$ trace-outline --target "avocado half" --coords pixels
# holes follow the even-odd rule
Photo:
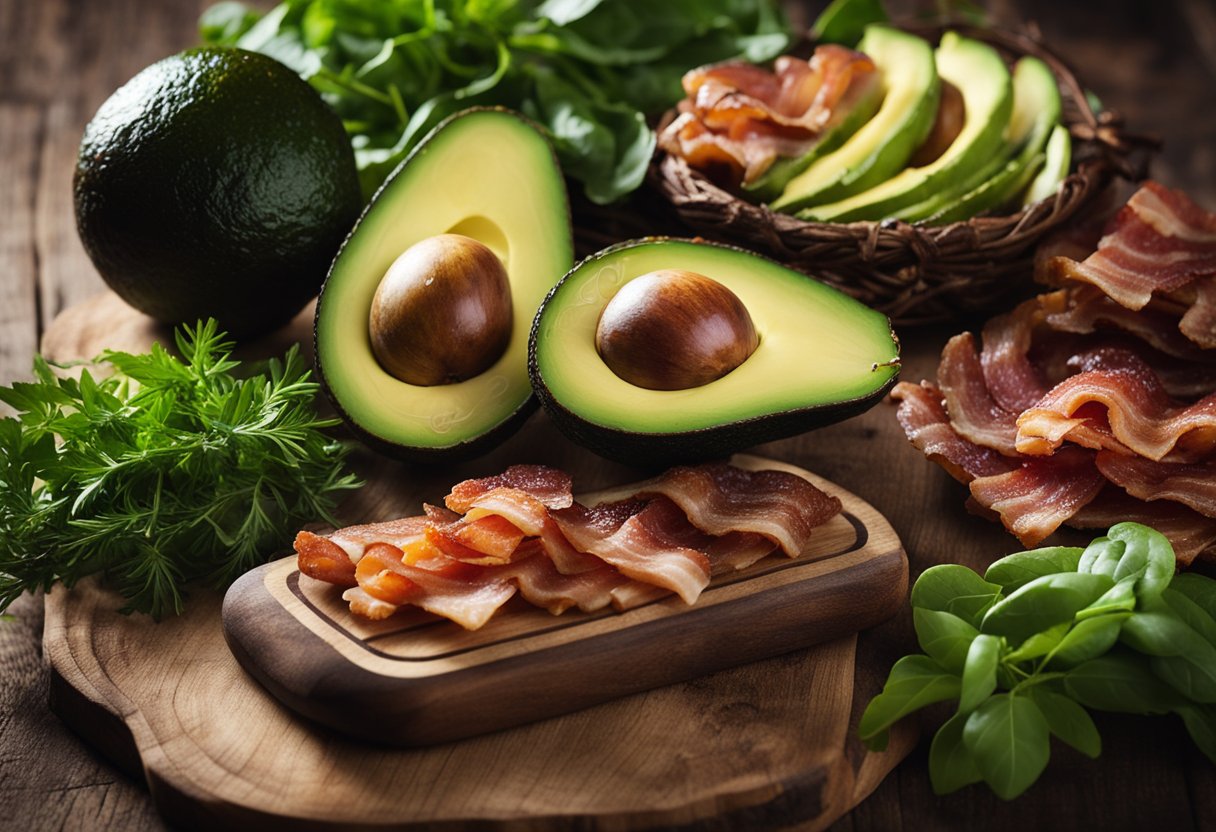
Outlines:
[[[533,323],[529,346],[529,374],[538,398],[562,433],[602,456],[628,464],[652,466],[720,457],[753,445],[791,436],[861,413],[880,400],[896,381],[899,370],[899,344],[887,318],[839,291],[770,260],[738,248],[699,241],[653,238],[625,242],[601,251],[576,265],[548,294]],[[652,390],[636,386],[618,377],[596,352],[595,333],[602,309],[621,287],[635,278],[662,269],[688,270],[709,277],[733,291],[749,312],[759,336],[759,346],[739,367],[713,382],[686,390]]]
[[[336,256],[320,294],[313,328],[319,379],[343,419],[364,443],[383,453],[412,461],[458,460],[478,454],[513,433],[536,408],[528,378],[526,352],[531,321],[545,294],[573,263],[573,241],[565,183],[550,145],[533,123],[510,110],[483,108],[456,113],[434,128],[379,189]],[[444,233],[462,234],[483,243],[503,261],[512,293],[512,332],[502,357],[480,374],[457,383],[421,387],[401,381],[382,368],[373,354],[368,323],[373,295],[392,262],[415,242]]]

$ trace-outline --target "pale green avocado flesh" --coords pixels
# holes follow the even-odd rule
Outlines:
[[[1023,199],[1023,205],[1030,205],[1054,194],[1068,174],[1071,162],[1071,139],[1068,129],[1062,125],[1056,125],[1047,143],[1043,168],[1029,185]]]
[[[842,199],[881,183],[901,170],[932,128],[937,111],[940,89],[932,47],[924,39],[886,26],[869,26],[857,48],[872,59],[882,75],[883,99],[878,111],[837,149],[814,160],[812,164],[786,184],[781,196],[771,203],[774,210],[793,212],[805,206]]]
[[[894,216],[902,209],[916,204],[937,192],[954,187],[966,180],[990,161],[1001,145],[1011,114],[1013,98],[1010,74],[1000,55],[987,44],[947,31],[936,53],[937,70],[941,78],[959,88],[964,100],[965,116],[964,126],[954,141],[936,160],[922,167],[908,168],[868,190],[836,202],[812,207],[799,212],[801,218],[831,222],[874,221]]]
[[[622,244],[579,264],[555,289],[538,314],[533,331],[532,380],[547,407],[553,402],[562,417],[607,430],[613,441],[627,443],[630,435],[692,435],[709,430],[711,441],[703,448],[688,444],[686,456],[699,456],[740,446],[728,432],[712,433],[716,429],[763,421],[766,417],[801,412],[814,424],[816,412],[838,408],[837,419],[867,408],[888,388],[898,374],[898,345],[886,317],[828,286],[749,252],[723,246],[680,240],[651,240]],[[601,310],[625,283],[655,270],[675,268],[695,272],[721,283],[734,292],[748,310],[759,336],[759,346],[741,365],[719,379],[692,389],[660,391],[641,388],[619,378],[603,361],[596,350],[595,333]],[[738,438],[749,443],[776,438],[760,430]],[[788,420],[780,427],[785,436],[807,428],[792,429]]]
[[[930,224],[943,224],[965,219],[1007,203],[1024,190],[1029,182],[1042,167],[1045,147],[1061,113],[1061,99],[1055,78],[1048,66],[1038,58],[1029,56],[1019,59],[1013,70],[1014,104],[1004,142],[1004,152],[963,186],[943,193],[899,214],[901,218],[912,222],[928,218]]]
[[[335,260],[318,302],[315,326],[316,357],[323,384],[341,413],[361,438],[383,450],[403,456],[443,456],[446,452],[474,450],[479,442],[525,417],[532,393],[527,372],[527,344],[532,318],[549,290],[572,265],[573,249],[565,184],[550,147],[535,127],[515,114],[498,110],[476,110],[457,115],[438,127],[401,166],[376,195]],[[386,372],[373,355],[368,328],[371,301],[388,268],[399,255],[417,241],[443,233],[462,234],[484,243],[503,261],[511,287],[513,318],[509,343],[501,357],[485,371],[462,382],[432,386],[409,385]]]

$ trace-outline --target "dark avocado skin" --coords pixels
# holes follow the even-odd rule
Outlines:
[[[362,200],[353,154],[340,119],[301,78],[274,59],[237,49],[210,47],[186,51],[149,66],[107,100],[86,129],[73,181],[77,224],[83,245],[104,279],[128,304],[170,325],[214,316],[231,336],[243,339],[275,329],[289,320],[317,293],[332,258],[360,211]]]
[[[638,433],[602,426],[588,421],[570,411],[553,396],[540,373],[537,360],[537,337],[543,312],[567,278],[589,263],[623,248],[633,247],[644,241],[633,240],[616,244],[581,261],[549,291],[534,320],[528,347],[528,369],[535,396],[558,429],[574,442],[607,459],[637,468],[659,468],[726,457],[753,446],[790,437],[861,414],[882,400],[898,381],[898,373],[873,392],[863,397],[820,406],[788,410],[708,428],[668,433]],[[715,247],[734,249],[762,259],[752,251],[714,242]],[[654,237],[647,240],[659,241],[670,238]]]

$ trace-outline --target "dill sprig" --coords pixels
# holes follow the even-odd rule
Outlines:
[[[335,522],[332,513],[339,494],[360,484],[343,469],[347,448],[324,433],[336,421],[318,418],[313,404],[318,389],[296,347],[268,363],[263,372],[239,379],[233,372],[241,365],[230,357],[232,345],[211,321],[176,332],[178,357],[156,343],[146,355],[107,351],[82,368],[78,378],[57,373],[42,356],[34,360],[35,381],[0,388],[0,399],[18,412],[16,418],[0,419],[0,613],[25,591],[101,573],[126,597],[125,611],[146,612],[157,618],[182,611],[184,586],[197,580],[221,588],[289,542],[300,524],[317,521]]]

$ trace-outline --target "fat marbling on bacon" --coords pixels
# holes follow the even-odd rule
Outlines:
[[[619,499],[602,498],[590,508],[572,501],[570,478],[562,472],[541,466],[514,466],[501,475],[459,483],[447,497],[447,508],[427,505],[425,516],[340,530],[327,538],[303,531],[297,539],[298,564],[304,574],[348,588],[343,596],[357,615],[384,619],[404,605],[416,606],[473,630],[481,626],[515,594],[557,615],[572,606],[590,612],[611,605],[619,611],[672,593],[693,604],[713,575],[747,567],[779,548],[793,558],[802,554],[814,529],[841,511],[840,503],[798,476],[780,471],[751,472],[722,464],[674,469],[636,489],[618,490]]]
[[[1197,557],[1216,559],[1216,349],[1216,215],[1205,212],[1182,194],[1149,182],[1110,220],[1093,253],[1087,256],[1070,237],[1067,247],[1075,257],[1053,256],[1046,271],[1067,288],[1044,294],[987,323],[980,342],[968,332],[952,338],[943,350],[935,384],[900,383],[891,394],[900,404],[897,417],[913,445],[969,488],[969,507],[1004,524],[1026,545],[1035,545],[1062,524],[1092,529],[1127,519],[1154,525],[1171,539],[1182,565]]]

